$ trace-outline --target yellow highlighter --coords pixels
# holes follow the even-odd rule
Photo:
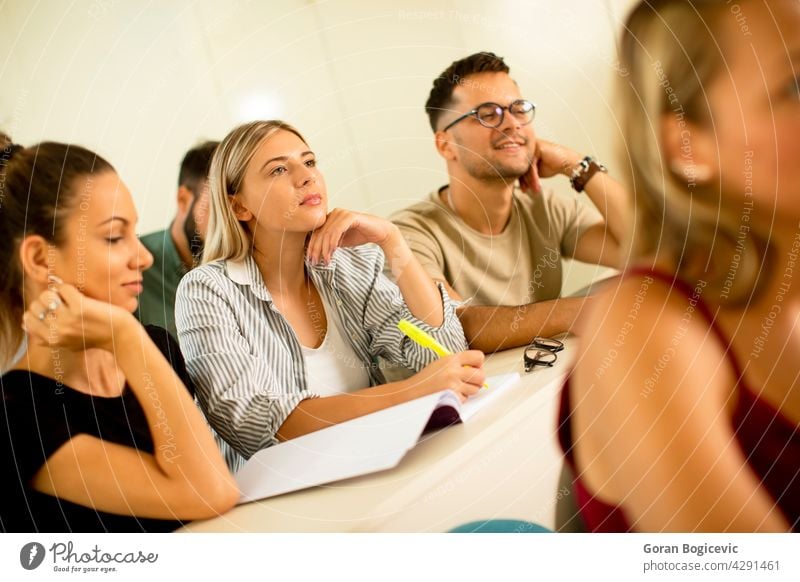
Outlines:
[[[427,333],[412,323],[402,318],[397,325],[402,332],[413,341],[424,348],[431,349],[439,358],[451,355],[453,353],[440,344],[432,337]],[[488,384],[484,383],[483,387],[488,389]]]

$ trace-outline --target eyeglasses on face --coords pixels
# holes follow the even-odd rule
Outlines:
[[[535,337],[531,343],[526,348],[523,355],[524,359],[524,369],[526,373],[530,372],[537,366],[552,367],[557,359],[557,353],[564,349],[564,343],[556,339],[541,337]]]
[[[529,124],[533,120],[536,108],[535,104],[527,100],[516,100],[506,107],[493,102],[489,102],[478,105],[477,107],[459,117],[446,126],[442,131],[446,131],[467,117],[475,117],[480,124],[488,128],[494,128],[499,127],[503,122],[506,109],[511,113],[520,124],[525,125]]]

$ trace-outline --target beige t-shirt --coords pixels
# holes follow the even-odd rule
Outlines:
[[[425,200],[394,214],[391,219],[400,229],[415,255],[433,279],[446,281],[466,300],[472,297],[472,305],[520,305],[559,297],[562,283],[561,255],[572,256],[578,239],[587,228],[602,221],[598,212],[574,195],[555,194],[551,191],[533,195],[516,190],[514,194],[511,217],[504,231],[497,235],[484,235],[467,226],[441,199],[438,191],[433,192]]]

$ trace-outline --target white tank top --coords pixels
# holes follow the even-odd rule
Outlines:
[[[317,348],[309,348],[305,346],[301,346],[305,359],[309,390],[323,397],[359,390],[370,386],[369,374],[364,362],[359,358],[348,341],[344,339],[344,330],[338,315],[322,298],[327,320],[327,333],[321,345]]]

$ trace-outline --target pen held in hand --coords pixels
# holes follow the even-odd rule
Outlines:
[[[405,319],[401,319],[398,323],[398,327],[406,336],[419,345],[425,348],[431,349],[439,358],[452,355],[452,352],[440,344],[432,337],[424,331],[412,323]],[[484,383],[482,388],[488,388],[488,384]]]

